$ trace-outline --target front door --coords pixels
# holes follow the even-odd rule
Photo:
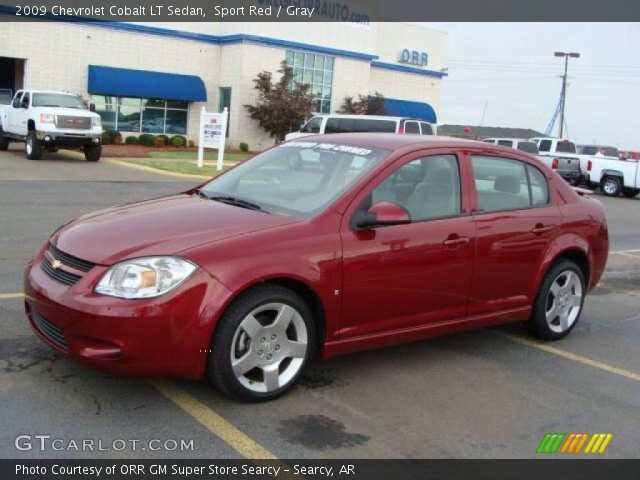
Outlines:
[[[343,314],[340,334],[343,338],[372,333],[402,329],[464,317],[472,274],[475,248],[475,224],[463,202],[460,172],[462,159],[450,152],[435,155],[431,152],[404,157],[388,168],[357,197],[345,216],[342,227],[343,253]],[[358,209],[365,210],[371,205],[381,201],[392,202],[405,208],[410,213],[411,223],[357,231],[349,222]]]

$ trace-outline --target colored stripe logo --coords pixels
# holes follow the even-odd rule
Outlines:
[[[554,454],[558,453],[565,454],[576,454],[580,453],[593,454],[600,454],[604,453],[614,435],[611,433],[597,433],[591,434],[583,432],[579,433],[552,433],[545,434],[535,453],[544,454]]]

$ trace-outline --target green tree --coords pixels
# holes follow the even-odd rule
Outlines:
[[[385,111],[384,106],[384,97],[380,92],[375,92],[375,94],[370,96],[368,95],[358,95],[357,100],[352,96],[347,96],[345,97],[341,106],[337,113],[344,114],[369,115],[384,115]]]
[[[301,124],[312,115],[313,105],[313,99],[310,92],[310,85],[295,82],[293,69],[283,61],[278,71],[281,75],[279,80],[274,83],[271,72],[267,71],[260,72],[254,80],[254,87],[258,92],[258,98],[255,105],[244,104],[244,108],[249,112],[251,118],[257,121],[262,128],[278,143],[283,140],[287,133],[297,130]]]

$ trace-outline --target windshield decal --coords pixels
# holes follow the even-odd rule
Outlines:
[[[280,147],[309,148],[316,150],[327,150],[352,154],[362,156],[366,156],[372,153],[372,150],[356,146],[336,144],[327,143],[305,142],[287,142],[280,145]]]

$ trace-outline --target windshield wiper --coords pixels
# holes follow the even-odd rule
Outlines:
[[[215,201],[253,210],[257,210],[262,211],[262,207],[259,205],[246,200],[241,199],[231,196],[214,196],[212,197],[206,197]]]
[[[211,199],[211,197],[210,197],[200,189],[197,189],[193,191],[199,196],[206,199]]]

